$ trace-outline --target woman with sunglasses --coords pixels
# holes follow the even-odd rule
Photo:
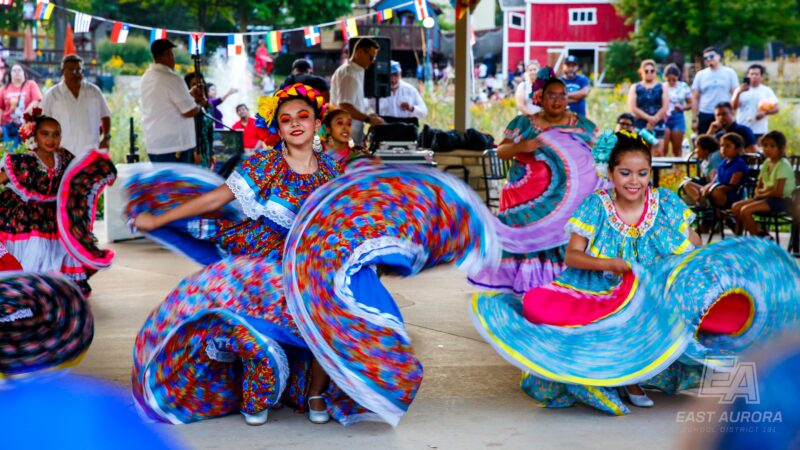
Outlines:
[[[657,78],[655,61],[649,59],[642,61],[639,71],[641,81],[630,86],[628,97],[628,109],[636,118],[634,125],[639,130],[646,129],[655,134],[660,141],[651,147],[651,152],[656,156],[661,156],[663,152],[663,140],[669,103],[669,95]]]
[[[519,115],[509,124],[497,149],[497,157],[511,161],[507,180],[501,191],[498,212],[499,232],[503,240],[504,249],[501,263],[496,270],[485,270],[469,279],[475,285],[495,290],[506,290],[522,294],[532,288],[549,283],[559,275],[564,268],[564,257],[566,238],[562,231],[578,202],[598,187],[599,180],[593,165],[591,149],[596,127],[590,120],[568,109],[566,84],[548,67],[543,67],[537,74],[532,90],[533,103],[542,109],[533,115]]]

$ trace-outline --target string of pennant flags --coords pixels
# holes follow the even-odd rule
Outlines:
[[[345,41],[359,35],[357,21],[375,16],[379,23],[389,20],[393,17],[393,10],[413,5],[417,21],[423,21],[430,16],[426,0],[410,0],[395,7],[344,19],[315,25],[281,30],[245,32],[241,33],[195,32],[151,27],[118,21],[88,14],[52,3],[48,0],[37,0],[34,18],[43,21],[49,21],[55,8],[74,14],[73,30],[76,34],[89,32],[93,21],[113,23],[110,42],[120,44],[125,43],[131,29],[150,31],[150,43],[158,39],[166,39],[168,34],[188,35],[188,49],[190,54],[205,53],[205,40],[207,36],[227,37],[227,49],[229,55],[240,55],[245,53],[243,36],[264,36],[267,48],[270,53],[280,52],[282,48],[282,34],[294,32],[303,32],[306,46],[311,47],[321,44],[321,28],[340,26]]]

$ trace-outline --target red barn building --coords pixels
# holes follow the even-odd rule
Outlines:
[[[504,21],[503,27],[504,39],[502,68],[512,73],[520,60],[526,62],[535,59],[542,65],[550,65],[557,68],[567,54],[574,55],[578,58],[583,73],[597,82],[602,72],[603,55],[607,50],[610,41],[628,38],[634,26],[625,24],[625,18],[619,16],[613,5],[614,1],[600,0],[568,1],[564,0],[500,0]]]

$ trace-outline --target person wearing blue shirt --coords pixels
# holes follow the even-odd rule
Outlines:
[[[562,78],[566,85],[567,95],[570,110],[582,116],[586,116],[586,103],[585,99],[589,93],[589,79],[585,76],[577,73],[579,67],[577,58],[573,55],[566,56],[564,67],[564,75]]]
[[[713,187],[709,188],[711,201],[716,206],[722,208],[730,208],[732,204],[741,199],[741,192],[739,188],[749,168],[746,162],[740,155],[744,148],[744,141],[737,133],[725,133],[720,140],[721,153],[724,159],[720,163],[717,169],[717,177]]]

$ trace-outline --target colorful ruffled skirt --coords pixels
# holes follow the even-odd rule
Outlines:
[[[504,359],[526,372],[521,386],[531,396],[553,407],[569,406],[577,402],[586,403],[612,414],[624,414],[628,411],[613,388],[637,383],[670,392],[697,386],[704,365],[723,367],[728,359],[763,343],[781,333],[800,330],[800,267],[784,250],[762,239],[729,239],[697,250],[685,256],[672,256],[647,266],[637,266],[611,291],[597,294],[570,287],[548,285],[528,292],[524,299],[511,294],[480,294],[475,296],[471,311],[476,328]]]
[[[545,145],[534,153],[518,155],[508,174],[508,178],[502,189],[499,210],[495,225],[502,239],[503,253],[500,265],[494,270],[486,270],[469,278],[471,284],[488,289],[508,291],[521,294],[532,288],[552,282],[563,270],[565,246],[569,238],[564,228],[577,207],[592,191],[605,186],[607,182],[597,175],[590,147],[585,141],[573,133],[553,129],[541,133],[538,137]]]
[[[78,363],[90,345],[93,337],[93,319],[89,305],[76,285],[65,277],[57,274],[42,274],[27,272],[2,272],[0,276],[0,383],[4,377],[16,377],[42,371],[69,367]]]
[[[438,264],[457,262],[471,274],[499,260],[500,249],[488,210],[470,189],[451,176],[433,170],[370,165],[361,167],[322,186],[306,200],[288,237],[282,262],[256,257],[231,257],[209,266],[183,282],[149,317],[137,337],[134,353],[133,390],[138,406],[153,418],[174,423],[184,423],[242,411],[252,413],[284,404],[303,410],[308,390],[308,372],[312,354],[332,380],[323,396],[333,418],[346,425],[365,420],[377,420],[396,425],[410,405],[422,381],[422,367],[414,355],[400,310],[377,276],[376,266],[382,266],[402,275],[412,275]]]

